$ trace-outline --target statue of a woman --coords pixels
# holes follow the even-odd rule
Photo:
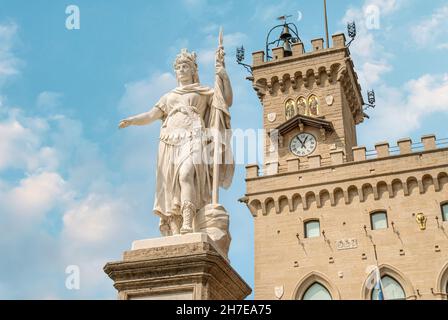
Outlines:
[[[160,218],[160,229],[163,236],[191,233],[193,229],[192,222],[197,212],[212,202],[213,176],[213,162],[209,160],[212,140],[208,132],[210,128],[218,128],[220,132],[230,129],[230,116],[228,109],[232,104],[233,97],[231,85],[224,64],[224,51],[221,44],[216,53],[216,81],[214,89],[206,87],[200,85],[195,53],[190,53],[184,48],[176,58],[174,64],[178,87],[164,95],[149,112],[144,113],[122,120],[119,125],[119,129],[134,125],[148,125],[158,119],[162,120],[157,167],[154,211]],[[234,168],[233,163],[224,163],[219,166],[219,186],[227,188],[231,182]]]

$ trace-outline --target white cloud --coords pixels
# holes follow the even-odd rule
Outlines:
[[[123,185],[113,184],[117,168],[110,169],[98,145],[86,138],[81,122],[66,116],[28,117],[20,108],[12,108],[3,100],[0,116],[0,170],[6,173],[7,180],[2,174],[0,180],[0,223],[3,235],[0,239],[0,251],[6,259],[0,260],[0,270],[11,275],[9,279],[2,281],[1,298],[36,298],[49,297],[72,298],[115,298],[114,288],[101,269],[105,263],[118,258],[122,251],[129,248],[132,240],[142,237],[148,228],[147,236],[157,231],[157,223],[146,226],[140,222],[146,219],[135,215],[150,215],[147,186]],[[64,290],[65,267],[71,264],[79,265],[81,269],[82,284],[80,292]],[[124,162],[130,154],[125,152],[122,156]],[[27,270],[32,266],[33,274]],[[117,146],[117,150],[122,150],[122,146]]]
[[[49,110],[53,111],[54,109],[60,105],[63,94],[57,92],[45,91],[39,94],[37,98],[36,103],[37,107],[43,110]]]
[[[351,21],[356,21],[358,34],[350,49],[362,87],[368,89],[375,87],[377,102],[377,108],[373,111],[368,112],[372,117],[359,127],[358,132],[365,142],[372,144],[381,140],[393,141],[408,136],[421,126],[424,118],[439,112],[448,112],[448,83],[446,75],[424,75],[414,80],[409,81],[398,87],[387,85],[382,80],[383,76],[394,69],[390,62],[393,56],[391,47],[384,47],[383,42],[394,39],[391,17],[399,11],[407,2],[399,0],[365,0],[360,7],[350,7],[342,20],[344,24]],[[442,23],[440,18],[445,10],[440,9],[432,17],[414,28],[423,34],[421,41],[429,41],[432,37],[429,26]],[[378,20],[379,30],[369,28],[368,14],[373,12],[366,10],[372,5],[377,6],[379,15]]]
[[[260,2],[257,3],[255,9],[254,14],[251,18],[251,20],[265,21],[275,21],[276,18],[285,14],[285,12],[289,12],[287,9],[289,4],[288,1],[275,2],[277,3],[268,4]]]
[[[198,56],[197,61],[198,59],[199,68],[200,72],[205,70],[207,73],[207,77],[214,73],[210,72],[214,67],[215,59],[215,54],[218,44],[218,31],[217,32],[208,34],[204,39],[204,47],[197,51]],[[237,32],[231,33],[226,34],[226,30],[224,28],[223,33],[224,36],[223,40],[223,44],[226,52],[226,56],[227,66],[229,65],[230,54],[235,52],[235,48],[240,46],[244,44],[248,39],[247,35],[241,32]]]
[[[210,68],[210,66],[212,66],[215,60],[215,49],[211,49],[210,48],[206,49],[203,49],[199,50],[197,54],[198,54],[197,61],[200,69],[202,65],[203,70],[204,69]]]
[[[206,34],[216,33],[217,34],[219,29],[219,25],[214,23],[211,23],[204,26],[200,29],[200,31]]]
[[[14,45],[17,40],[17,36],[18,26],[14,23],[7,23],[5,24],[0,24],[0,85],[2,85],[5,80],[10,77],[18,74],[22,61],[15,56],[12,50]]]
[[[392,70],[391,65],[384,60],[383,61],[379,61],[365,62],[362,64],[360,70],[362,71],[358,74],[360,83],[364,83],[368,89],[374,84],[380,82],[382,75]]]
[[[197,0],[181,0],[184,7],[189,13],[189,18],[200,19],[202,23],[205,16],[209,17],[219,15],[217,16],[222,16],[226,14],[230,10],[233,5],[233,1],[227,0],[229,1],[219,1]]]
[[[8,112],[8,119],[0,123],[0,135],[3,139],[0,139],[0,172],[9,168],[24,169],[28,172],[39,170],[53,170],[57,168],[58,164],[58,160],[54,149],[47,146],[42,146],[42,137],[46,134],[49,127],[46,119],[25,117],[19,109],[10,109]]]
[[[421,47],[430,46],[434,46],[440,49],[444,49],[448,48],[447,44],[443,42],[448,34],[448,4],[435,10],[431,16],[424,19],[411,29],[414,41]]]
[[[190,7],[202,7],[207,5],[207,0],[182,0],[185,6]]]
[[[367,0],[364,5],[364,9],[365,8],[369,6],[376,6],[380,9],[381,13],[386,15],[391,14],[397,11],[403,3],[404,0]]]
[[[237,46],[241,46],[248,38],[247,35],[241,32],[234,32],[236,33],[225,34],[224,32],[224,37],[223,42],[225,47],[229,48],[233,48]]]
[[[167,92],[173,89],[177,86],[174,73],[157,73],[146,79],[136,81],[125,85],[125,92],[119,103],[119,111],[124,114],[128,115],[128,114],[144,112],[148,111],[151,107],[155,105],[162,96]]]
[[[443,50],[448,49],[448,43],[443,43],[438,45],[437,44],[437,49],[441,49]]]
[[[442,75],[424,75],[417,79],[411,80],[401,87],[397,88],[381,86],[378,91],[380,93],[377,97],[377,108],[373,114],[372,119],[367,121],[361,128],[361,135],[365,137],[371,143],[377,142],[378,138],[393,141],[407,136],[422,125],[424,118],[442,112],[448,114],[448,74]],[[381,137],[377,136],[379,133]]]
[[[77,247],[105,245],[109,245],[127,233],[123,231],[136,224],[131,219],[127,219],[126,213],[132,210],[122,199],[115,199],[106,195],[90,194],[86,198],[69,209],[64,215],[63,220],[64,226],[63,235],[67,241],[74,243]]]
[[[394,0],[365,0],[361,7],[356,7],[352,6],[347,9],[341,22],[344,26],[349,22],[355,21],[357,29],[357,37],[351,45],[350,50],[352,54],[361,85],[364,88],[368,88],[380,82],[382,76],[393,69],[389,61],[391,54],[382,44],[381,37],[384,33],[378,33],[376,27],[382,30],[386,29],[384,21],[384,18],[393,14],[401,7],[402,1]]]
[[[371,10],[374,6],[378,9],[379,17],[380,19],[387,16],[395,13],[401,8],[404,3],[404,0],[364,0],[364,1],[361,7],[350,6],[347,10],[343,19],[344,22],[356,20],[360,25],[360,26],[367,27],[369,22],[368,19],[370,14],[375,13]]]
[[[6,201],[9,206],[9,210],[20,216],[28,218],[40,218],[54,207],[60,200],[64,192],[64,186],[65,182],[58,173],[50,172],[44,172],[42,173],[33,175],[21,180],[18,186],[11,190],[6,197]]]

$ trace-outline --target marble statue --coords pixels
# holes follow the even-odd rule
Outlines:
[[[228,188],[233,180],[234,165],[229,142],[230,120],[229,109],[233,101],[232,87],[225,67],[222,29],[219,36],[219,44],[215,57],[215,84],[213,89],[200,84],[195,53],[183,48],[174,61],[174,69],[178,84],[176,88],[162,96],[152,109],[147,112],[124,119],[119,124],[119,128],[125,128],[132,125],[148,125],[157,120],[162,120],[158,153],[156,179],[156,190],[154,206],[154,213],[160,217],[160,231],[163,236],[168,236],[198,232],[206,232],[226,255],[231,240],[228,228],[229,218],[223,206],[218,204],[218,187]]]

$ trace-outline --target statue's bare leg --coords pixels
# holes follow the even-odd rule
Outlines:
[[[180,231],[181,234],[192,233],[193,229],[192,224],[196,209],[193,203],[194,195],[194,184],[195,172],[193,163],[190,158],[182,163],[179,172],[179,179],[181,190],[181,194],[182,212],[183,222]]]

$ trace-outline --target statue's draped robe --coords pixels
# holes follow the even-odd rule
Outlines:
[[[230,126],[230,115],[222,97],[222,87],[215,86],[215,90],[196,84],[179,87],[164,95],[155,106],[163,112],[158,158],[156,180],[156,189],[154,211],[163,221],[173,215],[181,215],[182,202],[181,195],[181,187],[179,179],[179,170],[185,162],[192,161],[194,170],[194,181],[193,188],[195,198],[191,200],[198,211],[211,202],[213,167],[213,145],[211,141],[209,129],[213,127],[220,121],[220,133],[229,132]],[[233,178],[234,168],[233,158],[230,147],[230,137],[227,133],[221,141],[223,162],[219,167],[219,185],[225,188],[229,187]]]

